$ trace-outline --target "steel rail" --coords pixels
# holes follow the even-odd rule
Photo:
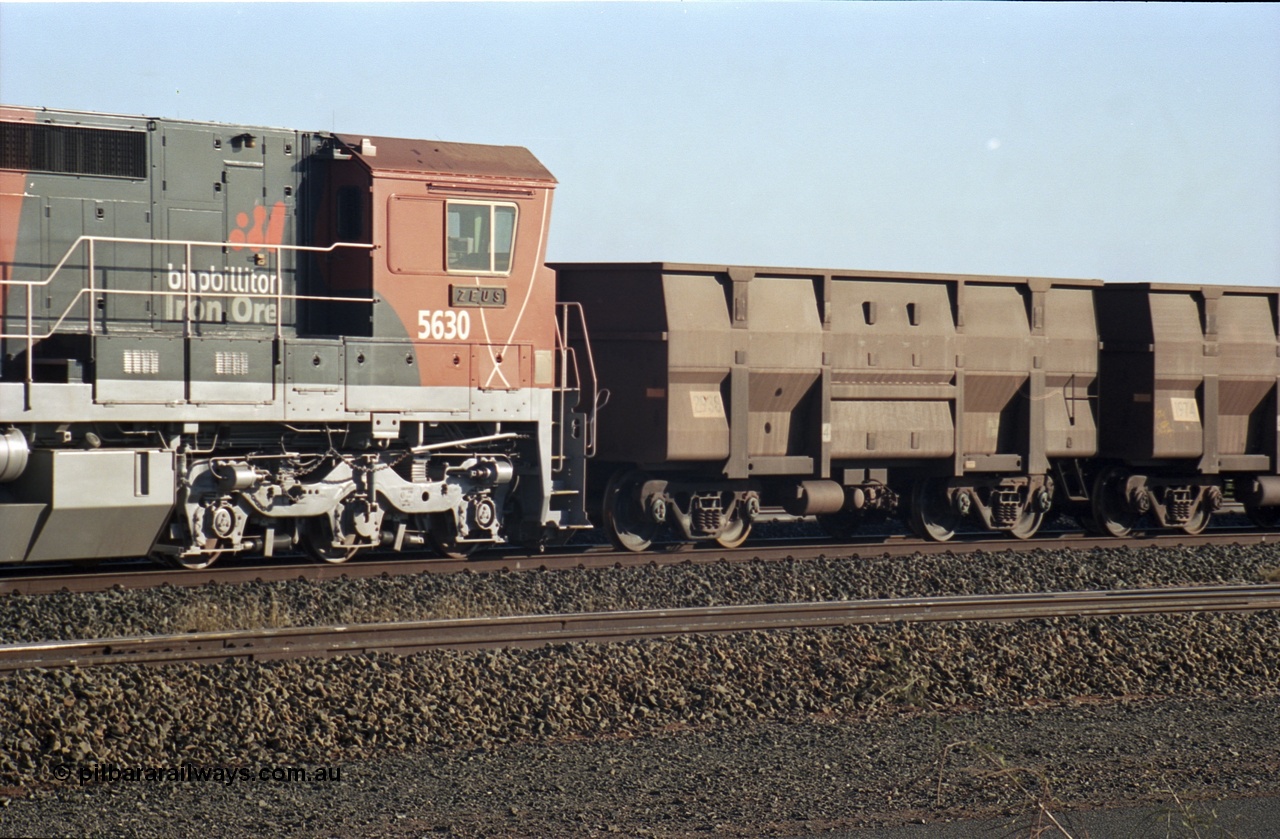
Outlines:
[[[1172,533],[1140,535],[1125,539],[1089,536],[1076,533],[1020,541],[1008,538],[960,538],[940,544],[897,535],[869,537],[843,542],[814,538],[783,543],[758,541],[733,550],[710,546],[677,551],[621,552],[602,546],[556,553],[497,552],[460,560],[434,558],[423,552],[406,552],[391,560],[373,556],[339,564],[319,564],[301,559],[291,563],[264,564],[231,560],[204,570],[178,570],[149,565],[140,568],[105,562],[99,570],[66,572],[50,566],[8,566],[0,569],[0,595],[144,589],[166,585],[187,588],[213,583],[226,584],[296,580],[360,579],[428,573],[462,573],[487,574],[541,570],[549,571],[663,565],[825,558],[867,559],[888,556],[1020,552],[1069,549],[1174,548],[1213,545],[1280,545],[1280,533],[1254,530],[1230,530],[1191,535]]]
[[[655,637],[773,630],[830,628],[854,625],[913,622],[1002,621],[1063,617],[1139,615],[1163,613],[1254,611],[1280,608],[1280,585],[1250,585],[973,596],[923,597],[862,601],[793,603],[638,611],[578,613],[421,621],[317,627],[297,627],[0,645],[0,671],[128,663],[169,664],[349,655],[375,651],[406,654],[436,649],[463,649],[529,646],[589,641],[612,642]]]

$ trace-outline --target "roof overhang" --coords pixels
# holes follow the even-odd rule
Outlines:
[[[393,138],[335,135],[349,153],[376,175],[400,174],[418,176],[436,176],[532,182],[545,186],[554,186],[556,182],[551,173],[526,148],[515,146],[501,146]]]

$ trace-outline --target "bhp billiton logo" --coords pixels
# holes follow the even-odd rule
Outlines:
[[[216,323],[274,323],[277,319],[277,304],[272,298],[281,291],[280,275],[268,269],[261,271],[251,267],[209,265],[206,271],[184,264],[176,268],[171,262],[167,267],[167,284],[170,291],[187,291],[202,294],[200,298],[192,300],[190,314],[186,308],[187,301],[180,297],[165,296],[163,315],[164,320],[191,320]],[[255,206],[252,211],[252,227],[249,213],[241,212],[236,215],[237,229],[230,231],[227,238],[234,251],[247,247],[257,254],[264,246],[282,244],[287,211],[283,202],[278,202],[271,208],[269,216],[267,207]]]
[[[241,212],[236,215],[237,228],[229,233],[228,240],[236,246],[232,250],[240,250],[240,245],[248,245],[253,252],[260,250],[257,245],[274,245],[282,243],[286,216],[286,210],[284,202],[277,202],[271,209],[269,220],[267,208],[263,206],[254,206],[253,211],[253,225],[251,229],[249,214]]]

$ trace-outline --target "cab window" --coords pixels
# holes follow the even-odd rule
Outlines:
[[[511,204],[451,201],[447,203],[446,226],[447,250],[447,269],[452,272],[500,274],[510,273],[516,223],[517,207]]]

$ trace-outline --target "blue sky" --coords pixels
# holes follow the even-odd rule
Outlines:
[[[1106,280],[1280,284],[1280,5],[955,3],[730,3],[0,4],[0,102],[310,129],[528,146],[559,178],[549,260],[648,260],[1102,278]]]

